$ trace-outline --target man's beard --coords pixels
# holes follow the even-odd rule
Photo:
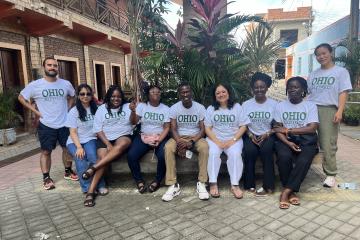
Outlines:
[[[58,73],[57,71],[46,71],[45,69],[45,75],[49,77],[55,77],[59,74]]]

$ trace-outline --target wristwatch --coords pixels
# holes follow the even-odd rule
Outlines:
[[[235,137],[232,139],[235,143],[237,140],[237,138]]]

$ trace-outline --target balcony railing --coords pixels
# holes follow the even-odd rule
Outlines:
[[[44,2],[52,5],[62,10],[66,9],[72,11],[92,20],[99,23],[107,26],[128,35],[129,33],[128,21],[125,10],[120,7],[115,2],[111,4],[109,0],[41,0]]]

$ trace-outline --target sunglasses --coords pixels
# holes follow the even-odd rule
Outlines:
[[[79,96],[92,96],[92,93],[79,93]]]

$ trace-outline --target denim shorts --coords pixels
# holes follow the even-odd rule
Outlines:
[[[69,130],[67,127],[63,127],[58,129],[54,129],[46,126],[40,122],[37,131],[38,129],[38,136],[40,143],[41,148],[42,150],[51,151],[56,148],[57,141],[60,145],[62,147],[66,147],[66,142],[69,136]]]

